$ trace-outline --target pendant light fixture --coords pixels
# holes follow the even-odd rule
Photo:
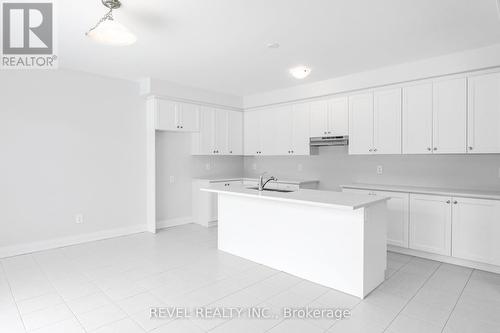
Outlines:
[[[86,34],[87,37],[99,43],[115,46],[127,46],[133,44],[137,41],[137,37],[132,33],[123,25],[115,21],[113,17],[113,10],[120,8],[121,4],[120,0],[102,0],[102,4],[110,10],[98,21],[96,25],[89,30]]]

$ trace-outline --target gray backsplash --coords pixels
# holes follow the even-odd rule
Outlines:
[[[346,184],[355,182],[376,184],[425,186],[476,189],[500,190],[500,179],[499,175],[500,161],[500,154],[486,155],[404,155],[368,156],[348,155],[346,147],[321,147],[318,155],[309,156],[257,157],[244,157],[245,176],[254,177],[265,171],[280,178],[315,179],[320,180],[320,189],[338,190],[340,184]],[[379,165],[383,166],[383,175],[377,175],[377,169]]]

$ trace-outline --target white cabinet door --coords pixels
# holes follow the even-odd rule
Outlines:
[[[412,249],[424,251],[437,254],[451,256],[451,198],[449,197],[426,195],[410,194],[410,218],[409,222],[410,228],[409,236],[410,234],[409,247]]]
[[[156,129],[161,130],[179,130],[178,115],[179,107],[178,103],[169,100],[157,99],[157,120]]]
[[[401,154],[401,142],[402,138],[401,127],[401,116],[402,112],[401,107],[401,88],[388,90],[378,91],[374,92],[374,127],[373,152],[376,154]]]
[[[323,100],[318,101],[314,101],[310,103],[310,133],[311,137],[320,137],[329,135],[328,124],[329,119],[328,114],[329,113],[327,101]]]
[[[199,106],[197,105],[186,103],[180,103],[179,106],[180,109],[178,113],[179,117],[178,122],[181,127],[181,130],[194,132],[199,131]]]
[[[328,101],[328,134],[334,136],[343,136],[348,135],[349,131],[349,106],[348,97],[346,96],[332,99]]]
[[[500,73],[493,73],[469,78],[469,87],[468,136],[468,153],[500,153]]]
[[[260,155],[259,152],[261,151],[260,138],[260,113],[257,111],[249,111],[244,113],[244,155]]]
[[[349,154],[372,154],[373,150],[373,93],[367,93],[365,94],[355,95],[349,97]]]
[[[387,202],[388,215],[387,218],[387,244],[407,248],[409,247],[409,220],[408,216],[409,212],[409,193],[381,191],[358,189],[343,189],[343,192],[360,194],[381,196],[391,198]]]
[[[387,202],[388,215],[387,220],[387,244],[407,248],[409,247],[409,197],[409,193],[405,193],[381,191],[375,191],[375,195],[391,198]]]
[[[292,150],[293,114],[291,105],[286,107],[280,107],[268,109],[266,110],[266,114],[274,113],[274,116],[276,120],[273,131],[275,131],[275,153],[278,155],[290,155]]]
[[[228,118],[228,111],[221,109],[215,109],[215,131],[214,129],[215,136],[215,150],[217,155],[223,155],[228,154],[228,136],[229,132],[228,125],[229,127]]]
[[[438,81],[433,84],[433,152],[442,154],[451,153],[466,153],[466,143],[467,101],[467,86],[465,77],[451,80]]]
[[[261,153],[258,155],[276,155],[276,136],[275,125],[277,122],[276,112],[268,112],[268,110],[261,110],[257,111],[260,115],[259,119],[260,127],[260,141]]]
[[[432,141],[433,103],[433,90],[432,83],[427,83],[403,88],[403,154],[429,154],[432,150]]]
[[[453,246],[452,255],[458,258],[480,262],[495,265],[500,265],[500,201],[463,198],[454,198],[453,211]]]
[[[210,155],[215,154],[215,113],[215,109],[207,107],[200,107],[200,131],[192,134],[192,154],[197,155]]]
[[[309,126],[309,103],[301,103],[293,105],[291,114],[292,120],[292,131],[291,144],[290,148],[293,155],[310,155],[310,148],[309,143],[310,139]]]
[[[236,111],[228,111],[228,155],[243,155],[243,113]]]

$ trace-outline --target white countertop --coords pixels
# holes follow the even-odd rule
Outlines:
[[[442,188],[410,186],[396,185],[359,184],[358,184],[343,185],[339,187],[344,188],[372,190],[386,191],[411,193],[450,196],[459,197],[478,198],[487,199],[500,200],[500,191],[475,190],[461,189]]]
[[[253,181],[258,182],[259,180],[258,178],[236,177],[229,177],[225,178],[197,178],[195,179],[207,181],[211,183],[227,182],[234,181]],[[274,183],[287,184],[299,185],[313,183],[319,183],[319,181],[317,180],[294,179],[282,179],[278,177],[278,181],[274,181]]]
[[[217,184],[211,184],[210,186],[200,190],[210,192],[228,194],[241,196],[254,197],[284,202],[290,202],[318,206],[333,208],[353,210],[369,206],[373,204],[388,200],[388,198],[358,194],[346,193],[334,191],[326,191],[303,189],[298,191],[285,193],[281,192],[266,191],[260,192],[258,190],[250,189],[246,186],[231,186],[230,188]]]

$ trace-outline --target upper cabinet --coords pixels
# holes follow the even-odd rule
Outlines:
[[[324,100],[314,101],[310,103],[310,137],[333,136],[339,136],[348,135],[348,96],[340,97],[329,100]]]
[[[401,154],[402,149],[401,138],[402,133],[401,126],[402,109],[401,108],[401,89],[396,89],[377,91],[374,92],[374,125],[373,154]]]
[[[160,99],[157,99],[157,116],[156,129],[160,130],[179,131],[194,132],[199,131],[199,106],[194,104],[184,103]]]
[[[468,94],[469,98],[468,113],[468,143],[467,145],[469,153],[500,153],[500,73],[482,75],[470,77],[469,82]]]
[[[451,79],[436,81],[433,85],[433,152],[442,154],[455,153],[466,153],[467,114],[467,83],[465,78],[459,78],[457,79]]]
[[[275,155],[275,127],[277,123],[276,112],[271,112],[267,109],[262,110],[250,111],[244,113],[244,155]]]
[[[274,136],[275,144],[275,155],[310,155],[309,142],[309,103],[301,103],[290,106],[285,106],[268,110],[268,112],[274,113],[276,121],[274,130],[276,135]]]
[[[462,78],[441,80],[403,88],[403,154],[423,154],[436,153],[440,154],[457,153],[466,153],[466,143],[467,110],[466,97],[466,79]]]
[[[433,102],[432,97],[432,83],[420,84],[403,88],[403,133],[402,144],[404,154],[427,154],[432,152],[432,106]]]
[[[401,90],[399,89],[384,90],[368,93],[356,95],[349,97],[349,154],[401,154]]]
[[[349,154],[373,154],[373,93],[367,93],[365,94],[355,95],[349,97]]]
[[[238,111],[227,111],[228,119],[228,140],[227,145],[228,151],[228,155],[243,155],[243,113]]]
[[[241,112],[219,109],[208,107],[200,107],[200,128],[199,132],[192,135],[192,155],[241,155],[243,152],[242,142],[243,138],[243,116]]]

